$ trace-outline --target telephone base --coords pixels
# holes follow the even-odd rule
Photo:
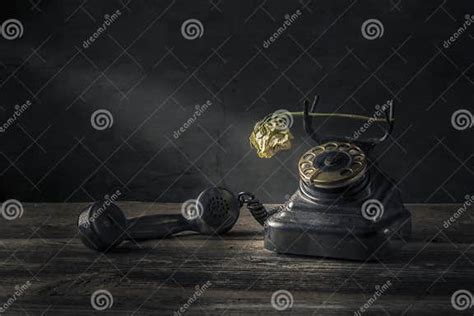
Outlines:
[[[376,260],[390,255],[404,245],[411,232],[411,214],[402,204],[399,194],[385,177],[376,170],[371,170],[370,175],[370,180],[364,189],[358,191],[355,195],[333,200],[327,200],[320,196],[315,199],[307,194],[303,184],[300,184],[300,189],[280,208],[282,209],[266,220],[264,227],[264,248],[278,253],[357,260]],[[379,218],[369,219],[361,214],[364,203],[369,200],[375,200],[380,201],[382,210]]]

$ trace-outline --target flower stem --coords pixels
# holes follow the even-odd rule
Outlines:
[[[339,113],[309,113],[309,116],[316,117],[333,117],[346,118],[358,120],[372,120],[378,122],[384,122],[387,120],[384,118],[378,118],[360,115],[353,114]],[[287,113],[293,116],[303,116],[304,112],[300,111],[302,112],[289,112]],[[390,119],[390,121],[394,121],[394,119]]]

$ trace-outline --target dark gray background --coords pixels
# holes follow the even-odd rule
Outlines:
[[[299,110],[305,97],[322,96],[320,110],[372,114],[375,105],[393,98],[397,111],[397,124],[392,138],[374,153],[381,167],[391,174],[407,202],[441,202],[462,201],[473,188],[472,129],[456,131],[450,121],[452,113],[459,109],[473,110],[474,71],[473,67],[474,25],[446,50],[442,44],[463,24],[465,14],[474,14],[474,2],[466,1],[256,1],[52,1],[31,0],[27,1],[1,1],[0,19],[15,18],[24,24],[23,38],[9,41],[0,37],[0,115],[3,122],[13,114],[14,105],[30,99],[33,104],[7,132],[1,133],[0,190],[3,199],[15,198],[24,201],[72,201],[97,199],[119,188],[123,193],[122,200],[183,201],[194,197],[204,188],[211,185],[227,186],[234,190],[252,190],[266,202],[280,202],[297,187],[296,163],[301,153],[314,144],[303,135],[299,119],[294,126],[294,149],[271,159],[261,160],[249,148],[248,137],[255,122],[270,112],[280,109]],[[85,50],[81,45],[103,22],[104,16],[120,9],[123,15],[90,47]],[[203,104],[208,99],[214,103],[179,139],[173,139],[173,133],[192,115],[195,104]],[[113,115],[115,124],[109,129],[97,132],[90,124],[91,114],[98,109],[108,109]],[[191,18],[199,19],[204,26],[204,36],[195,40],[184,40],[180,30],[182,22]],[[360,27],[369,18],[378,18],[384,25],[383,37],[370,41],[362,37]],[[283,24],[285,14],[294,13],[299,8],[303,14],[266,50],[261,44]],[[328,133],[336,127],[345,127],[339,132],[351,135],[358,126],[338,120],[316,123],[322,132]]]

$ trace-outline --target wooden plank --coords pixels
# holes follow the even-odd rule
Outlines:
[[[195,292],[195,286],[209,282],[213,285],[190,307],[189,313],[229,314],[278,313],[269,302],[273,291],[284,289],[292,293],[294,300],[291,312],[297,314],[345,315],[354,312],[374,294],[376,287],[390,280],[393,285],[370,307],[370,312],[417,315],[449,314],[454,312],[450,302],[451,293],[459,289],[472,289],[474,282],[474,249],[472,245],[474,229],[468,213],[447,229],[443,228],[443,221],[450,218],[458,205],[408,205],[413,215],[413,238],[398,255],[378,262],[363,263],[348,261],[280,255],[264,250],[260,226],[244,210],[234,230],[225,236],[217,237],[188,234],[158,241],[150,241],[138,244],[127,242],[114,252],[105,255],[93,252],[83,246],[76,237],[76,218],[86,204],[27,204],[22,218],[2,223],[0,234],[0,297],[8,298],[16,285],[31,280],[32,286],[8,311],[14,314],[41,314],[46,308],[50,314],[90,315],[94,311],[90,305],[90,296],[96,289],[108,289],[114,296],[114,306],[107,312],[119,314],[173,313]],[[180,205],[126,202],[120,203],[130,216],[159,213],[174,213]]]
[[[282,315],[351,315],[368,301],[369,297],[361,294],[336,294],[331,296],[317,293],[303,292],[292,292],[293,300],[292,307],[280,313],[271,306],[271,292],[230,291],[219,289],[215,290],[211,288],[208,290],[193,303],[184,315],[259,315],[263,314]],[[111,291],[114,298],[113,306],[109,310],[94,314],[123,315],[170,315],[184,305],[194,292],[192,289],[164,288],[157,290],[151,287],[146,293],[138,287],[115,286]],[[376,301],[364,315],[463,315],[451,307],[449,298],[432,296],[428,297],[418,296],[397,296],[386,294]],[[63,296],[51,295],[47,303],[40,304],[39,302],[44,301],[44,296],[35,297],[31,296],[22,298],[8,312],[21,312],[27,310],[29,314],[39,315],[49,307],[47,315],[90,315],[95,313],[90,304],[90,293],[85,293]],[[125,295],[119,293],[128,293]]]
[[[199,280],[222,276],[224,280],[235,276],[235,283],[225,285],[235,289],[246,289],[257,274],[264,278],[252,286],[255,290],[264,290],[273,283],[282,286],[293,279],[298,280],[291,286],[298,290],[304,289],[331,292],[338,288],[337,283],[345,280],[350,277],[361,280],[372,289],[382,278],[404,280],[395,291],[406,292],[419,290],[423,285],[426,289],[438,278],[443,277],[442,287],[432,287],[431,292],[448,293],[461,285],[468,286],[474,279],[472,264],[474,260],[474,248],[466,245],[457,249],[436,243],[431,244],[413,243],[406,246],[399,256],[379,262],[359,262],[278,255],[263,249],[260,241],[251,241],[223,242],[215,239],[209,242],[198,240],[183,243],[172,240],[166,240],[156,243],[146,242],[141,249],[132,246],[117,252],[104,255],[92,252],[75,241],[62,250],[67,241],[49,245],[39,241],[16,248],[14,243],[0,252],[4,259],[0,273],[4,285],[12,278],[13,283],[17,277],[29,278],[31,272],[40,271],[38,278],[54,281],[57,274],[74,278],[111,272],[145,282],[151,278],[165,279],[177,270],[182,285],[192,286]],[[345,285],[344,291],[359,291],[357,282]],[[279,277],[274,280],[268,277],[272,275]],[[456,258],[455,270],[451,265]],[[9,256],[14,252],[14,257]]]
[[[43,236],[49,238],[65,238],[75,235],[77,218],[80,213],[88,204],[84,203],[44,203],[42,204],[25,204],[23,217],[12,221],[5,221],[0,232],[0,239],[17,238],[39,238]],[[435,241],[447,242],[474,243],[474,226],[473,215],[469,210],[446,229],[442,226],[445,221],[452,217],[460,205],[454,204],[407,204],[407,208],[411,211],[413,228],[412,241],[424,241],[437,235]],[[118,204],[129,217],[142,215],[179,213],[180,204],[129,202],[119,202]],[[241,238],[253,238],[262,228],[256,223],[247,210],[242,209],[239,220],[233,230],[241,232]],[[442,229],[442,234],[436,234]]]

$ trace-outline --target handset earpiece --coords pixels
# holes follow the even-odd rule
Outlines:
[[[235,224],[239,216],[241,206],[236,196],[230,191],[223,188],[213,187],[205,190],[200,193],[196,201],[197,207],[202,209],[202,214],[196,217],[192,222],[200,233],[208,235],[227,233]]]
[[[139,241],[144,240],[164,238],[183,231],[195,231],[206,235],[221,234],[228,232],[234,225],[239,216],[240,208],[239,200],[229,190],[222,188],[209,188],[200,193],[194,205],[196,212],[193,216],[187,216],[186,212],[182,214],[144,216],[127,219],[121,209],[113,203],[106,204],[99,202],[94,203],[80,214],[78,222],[80,237],[84,245],[94,250],[101,251],[110,250],[125,240],[134,240]]]

